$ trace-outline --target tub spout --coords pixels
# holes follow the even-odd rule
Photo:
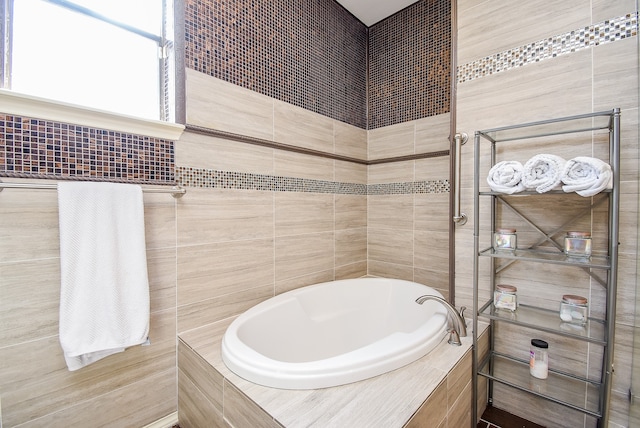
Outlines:
[[[415,300],[418,304],[422,304],[428,300],[434,300],[444,305],[448,313],[451,320],[452,327],[450,331],[450,337],[447,343],[460,346],[461,344],[460,337],[466,337],[467,335],[466,322],[463,313],[466,308],[462,307],[459,313],[449,302],[442,298],[434,295],[424,295]]]

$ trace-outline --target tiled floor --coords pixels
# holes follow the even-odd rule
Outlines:
[[[490,406],[488,406],[476,428],[544,428],[543,426],[513,415],[503,410]]]

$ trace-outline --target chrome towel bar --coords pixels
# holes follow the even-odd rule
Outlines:
[[[57,183],[20,183],[4,182],[0,180],[0,192],[5,188],[36,189],[57,189]],[[170,188],[156,187],[143,187],[142,190],[146,193],[169,193],[175,198],[181,198],[186,193],[186,189],[176,186]]]

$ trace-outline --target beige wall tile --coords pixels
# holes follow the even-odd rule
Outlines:
[[[184,305],[249,289],[273,283],[274,257],[273,239],[268,239],[223,242],[178,248],[178,305]]]
[[[335,175],[334,180],[338,182],[362,184],[367,184],[367,165],[344,161],[335,160]]]
[[[206,398],[202,391],[197,388],[192,381],[182,370],[178,370],[178,414],[180,426],[186,428],[194,428],[206,426],[213,428],[224,428],[227,426],[224,421],[222,413]]]
[[[177,293],[176,282],[177,278],[176,267],[176,252],[175,248],[166,248],[168,249],[147,250],[147,260],[149,284],[150,296],[150,310],[153,312],[171,309],[175,310]]]
[[[370,228],[379,229],[396,229],[413,230],[414,224],[414,194],[407,194],[403,195],[368,195],[367,218],[367,224]]]
[[[51,336],[58,335],[60,280],[60,263],[58,258],[33,260],[0,264],[0,293],[2,301],[0,308],[0,348]]]
[[[333,231],[334,225],[334,194],[310,193],[288,192],[277,192],[275,195],[275,233],[276,237],[320,232],[328,232]]]
[[[636,11],[637,4],[635,0],[593,0],[592,5],[593,23],[595,23],[616,17],[624,15],[631,12]]]
[[[2,394],[3,414],[3,424],[14,426],[68,407],[101,397],[105,394],[175,368],[176,364],[175,351],[175,311],[169,311],[151,313],[150,330],[151,346],[134,346],[121,353],[110,356],[77,371],[69,372],[66,367],[57,335],[12,346],[0,348],[0,360],[4,362],[0,367],[0,390]],[[132,395],[136,398],[140,394],[140,390],[134,390]]]
[[[220,373],[212,369],[211,365],[180,339],[178,341],[178,366],[180,369],[180,376],[184,375],[189,380],[210,403],[218,413],[222,414],[223,408],[223,386],[224,378]]]
[[[450,176],[449,169],[450,171],[450,160],[449,156],[443,156],[439,157],[415,160],[415,180],[420,181],[425,180],[429,181],[434,180],[449,180]]]
[[[367,229],[363,227],[363,228],[339,230],[335,232],[335,267],[340,266],[349,265],[360,262],[366,262],[367,258]]]
[[[204,300],[199,300],[194,303],[178,306],[177,310],[178,332],[181,333],[239,314],[274,295],[274,287],[272,283],[270,284],[247,289],[243,289],[237,292],[224,295]]]
[[[175,246],[176,238],[175,213],[176,200],[172,197],[166,194],[160,194],[144,193],[144,200],[145,230],[145,237],[147,249],[167,248],[171,248]]]
[[[467,352],[464,357],[460,359],[454,368],[448,373],[446,381],[447,383],[448,408],[451,410],[457,400],[462,396],[463,392],[471,380],[472,371],[472,356],[471,352]]]
[[[363,277],[367,275],[367,260],[355,263],[341,266],[336,266],[335,271],[335,279],[337,280]]]
[[[638,109],[638,73],[639,69],[638,52],[638,40],[636,36],[613,43],[604,44],[593,48],[594,74],[594,111],[607,110],[616,107],[624,109]]]
[[[405,122],[368,131],[368,159],[372,160],[414,154],[415,150],[414,144],[415,140],[415,122]]]
[[[186,107],[187,123],[213,129],[269,140],[273,140],[273,99],[258,93],[187,68],[186,73]]]
[[[334,120],[333,122],[334,128],[335,154],[351,157],[362,160],[367,160],[367,131],[358,127]]]
[[[448,262],[449,258],[448,251],[448,244],[449,236],[448,231],[436,232],[417,230],[414,233],[414,264],[416,268],[425,269],[430,269],[436,271],[448,272]]]
[[[36,190],[6,189],[0,193],[0,262],[16,261],[29,259],[59,257],[59,239],[57,193],[51,190]],[[11,180],[17,182],[31,182],[22,180]]]
[[[584,27],[591,23],[591,7],[589,0],[575,0],[568,2],[550,4],[548,0],[540,0],[529,2],[525,4],[512,2],[508,0],[490,0],[479,2],[475,0],[463,0],[458,2],[458,64],[464,64],[473,60],[512,48]]]
[[[450,130],[450,113],[447,113],[415,120],[415,153],[424,153],[436,151],[449,150],[450,146],[449,138]]]
[[[225,405],[224,416],[229,422],[231,426],[244,427],[277,427],[281,426],[270,416],[262,409],[247,397],[233,385],[225,380]]]
[[[390,263],[403,265],[413,267],[413,230],[401,230],[373,228],[369,225],[368,232],[368,246],[369,260],[381,261]]]
[[[111,426],[115,424],[121,426],[145,426],[156,421],[159,415],[167,415],[177,410],[175,396],[176,386],[176,369],[172,368],[146,378],[138,382],[111,391],[104,395],[91,400],[83,401],[54,413],[49,414],[41,418],[30,421],[20,426],[27,428],[62,426]]]
[[[334,171],[334,160],[320,157],[292,152],[282,151],[276,151],[274,155],[274,174],[278,176],[333,181],[335,176]]]
[[[186,131],[175,145],[176,166],[249,173],[260,174],[273,174],[273,163],[274,149],[230,140],[221,139]]]
[[[414,165],[415,161],[404,161],[402,162],[398,162],[370,165],[368,169],[368,184],[375,184],[394,183],[409,182],[414,180]]]
[[[413,281],[414,279],[414,273],[413,266],[409,264],[399,264],[390,262],[375,260],[369,257],[368,262],[368,275],[376,277],[383,277]],[[370,242],[368,246],[372,246]]]
[[[337,194],[335,197],[335,229],[337,230],[366,227],[367,223],[367,196],[363,195],[351,195]]]
[[[332,281],[334,280],[334,275],[332,270],[323,270],[325,271],[314,272],[307,275],[304,275],[293,278],[277,281],[275,284],[275,293],[276,295],[302,287],[315,284]]]
[[[294,146],[330,153],[334,153],[334,139],[333,120],[329,118],[299,107],[278,100],[274,100],[274,141]]]
[[[447,409],[447,389],[446,380],[438,386],[416,413],[405,426],[405,428],[437,427],[441,422],[446,421]]]
[[[415,203],[414,214],[414,226],[416,230],[429,231],[437,231],[441,232],[448,231],[449,223],[449,205],[450,193],[440,193],[438,194],[415,194],[414,199]]]
[[[315,272],[330,270],[334,269],[334,231],[329,232],[314,233],[290,236],[284,236],[276,238],[275,247],[275,280],[279,281],[296,277]]]
[[[253,239],[267,239],[273,237],[274,208],[274,192],[224,189],[205,189],[189,188],[187,194],[178,202],[177,209],[178,246],[206,244],[217,242]]]

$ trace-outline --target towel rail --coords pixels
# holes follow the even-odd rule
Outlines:
[[[37,189],[57,189],[57,183],[24,183],[4,182],[0,179],[0,192],[5,188]],[[186,189],[182,188],[178,186],[174,186],[170,188],[155,187],[142,187],[143,192],[148,193],[167,193],[171,194],[175,198],[180,198],[186,193]]]

